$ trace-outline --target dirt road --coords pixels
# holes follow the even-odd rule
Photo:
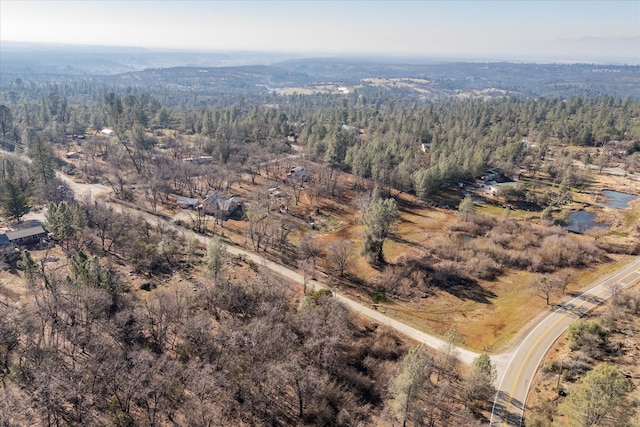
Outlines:
[[[514,343],[514,348],[502,354],[492,356],[492,360],[497,367],[499,382],[491,416],[491,426],[520,426],[523,418],[524,406],[532,380],[546,353],[553,343],[566,329],[570,323],[610,297],[614,286],[625,288],[640,279],[640,258],[629,265],[593,286],[546,316],[540,317],[538,322],[520,342]],[[367,305],[350,299],[332,289],[324,283],[315,280],[310,283],[315,287],[330,289],[335,297],[355,312],[387,326],[416,341],[436,349],[444,345],[443,341],[391,318]],[[305,279],[300,273],[242,248],[228,245],[227,249],[230,254],[236,255],[240,254],[258,264],[302,285]],[[188,237],[194,237],[207,245],[209,238],[178,226],[172,222],[148,213],[128,208],[118,204],[112,204],[119,210],[130,210],[142,216],[151,223],[162,223],[177,230]],[[61,174],[61,178],[68,182],[78,198],[83,198],[88,193],[94,199],[102,193],[110,191],[108,187],[90,184],[78,184]],[[459,359],[469,365],[478,354],[458,347]]]

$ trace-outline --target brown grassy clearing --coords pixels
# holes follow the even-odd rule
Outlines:
[[[488,303],[462,299],[440,290],[430,297],[407,302],[387,301],[382,303],[387,314],[427,332],[442,335],[452,324],[457,326],[464,338],[464,345],[478,351],[498,351],[504,348],[512,337],[530,321],[547,308],[543,299],[535,296],[528,283],[531,272],[508,270],[495,281],[479,281],[478,285],[488,293],[493,294]],[[323,215],[315,215],[313,211],[315,206],[304,191],[299,205],[290,204],[288,216],[294,222],[294,229],[290,235],[290,241],[295,244],[304,234],[313,234],[324,253],[331,242],[337,239],[348,239],[353,242],[352,251],[353,262],[346,273],[352,282],[332,278],[327,264],[322,259],[318,264],[343,293],[363,302],[368,302],[373,291],[366,283],[381,271],[368,264],[360,254],[361,240],[361,226],[358,222],[359,214],[351,204],[355,192],[351,190],[354,179],[350,174],[343,174],[341,178],[345,189],[342,195],[345,200],[341,205],[328,199],[317,200]],[[391,190],[399,205],[399,222],[392,236],[385,242],[384,251],[386,260],[393,265],[401,256],[422,254],[425,245],[434,239],[452,234],[446,227],[458,218],[455,211],[427,207],[414,196]],[[622,212],[595,204],[603,188],[640,194],[640,183],[626,178],[593,173],[594,182],[588,190],[574,193],[571,208],[581,208],[589,203],[589,210],[597,214],[599,220],[613,225],[613,229],[599,239],[625,243],[633,242],[637,235],[635,227],[640,217],[640,202]],[[477,206],[477,211],[496,217],[508,216],[517,221],[539,222],[539,212],[505,209],[500,201],[494,202],[488,201]],[[621,257],[611,258],[617,262],[600,264],[577,272],[575,283],[569,285],[569,292],[590,283],[614,270],[629,258]],[[247,221],[228,220],[214,230],[233,244],[249,248],[251,243],[246,236]],[[272,186],[274,180],[258,175],[254,186],[248,176],[243,176],[240,182],[234,184],[231,190],[245,201],[256,186]],[[455,209],[462,196],[458,187],[439,195],[436,201]],[[553,187],[557,191],[557,185],[549,185],[542,173],[539,177],[537,192]],[[311,214],[320,229],[310,230],[306,220]],[[164,206],[162,212],[172,216],[178,210]],[[278,259],[280,255],[269,249],[265,254]],[[136,203],[145,205],[144,196],[138,196]],[[209,219],[209,230],[214,227]],[[288,191],[286,183],[281,189]],[[554,298],[552,303],[558,302],[560,298]],[[574,236],[579,239],[589,238]]]

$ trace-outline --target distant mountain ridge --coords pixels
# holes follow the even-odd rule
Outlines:
[[[18,81],[33,84],[68,84],[84,80],[114,88],[130,89],[134,87],[151,93],[196,94],[205,97],[217,94],[270,93],[339,93],[339,86],[360,94],[379,93],[429,100],[445,97],[490,96],[569,97],[574,95],[627,97],[640,98],[640,66],[579,64],[492,62],[447,62],[415,58],[383,57],[293,58],[289,55],[251,52],[214,52],[168,51],[128,48],[69,46],[56,47],[2,42],[0,53],[0,88],[7,90]]]
[[[580,64],[567,65],[559,64],[469,63],[456,63],[423,65],[312,61],[302,60],[281,62],[275,65],[262,65],[231,67],[177,67],[145,70],[103,77],[103,81],[116,85],[143,84],[150,88],[170,87],[178,91],[219,93],[268,92],[285,88],[305,89],[328,86],[357,88],[358,93],[381,91],[424,98],[435,98],[465,94],[504,95],[536,97],[563,97],[577,95],[628,97],[640,98],[640,66],[604,66]]]

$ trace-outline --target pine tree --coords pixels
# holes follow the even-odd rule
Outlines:
[[[364,234],[363,245],[363,254],[367,255],[370,261],[377,263],[384,263],[383,246],[385,240],[388,236],[397,217],[397,204],[393,198],[383,199],[378,197],[373,200],[365,212],[363,217],[363,221],[366,227]]]
[[[393,381],[390,388],[392,396],[390,403],[390,412],[396,419],[401,420],[404,427],[410,418],[415,419],[418,426],[421,415],[421,405],[420,398],[427,390],[429,386],[428,380],[431,369],[433,363],[431,359],[421,347],[416,347],[411,349],[404,359],[402,364],[403,368],[399,375]]]
[[[64,201],[59,203],[51,203],[47,211],[46,216],[48,227],[54,238],[62,242],[66,242],[68,247],[69,240],[87,226],[87,221],[86,214],[81,206],[76,204],[71,205]]]
[[[2,212],[7,219],[20,221],[22,217],[30,211],[31,207],[31,202],[27,195],[13,179],[10,178],[5,180],[4,185],[4,190],[2,196]]]
[[[625,414],[620,410],[625,406],[626,397],[633,388],[633,383],[616,367],[604,363],[591,370],[586,376],[574,385],[566,402],[568,415],[575,424],[585,427],[610,425],[614,426],[628,425]]]
[[[466,405],[474,409],[477,404],[489,401],[495,392],[494,382],[495,382],[497,375],[495,366],[492,365],[490,357],[486,354],[482,354],[474,359],[465,380],[464,389],[466,401]]]
[[[48,183],[55,178],[54,158],[50,147],[41,139],[37,138],[34,146],[30,149],[29,154],[32,159],[31,168],[32,168],[34,177],[41,183],[43,188],[46,188]]]

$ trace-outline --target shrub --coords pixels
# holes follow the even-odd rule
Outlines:
[[[606,344],[606,340],[609,330],[598,320],[587,320],[579,319],[571,323],[567,331],[567,336],[572,350],[580,349],[591,356],[596,356]]]
[[[374,304],[377,304],[386,300],[386,294],[384,290],[377,290],[372,293],[371,297]]]
[[[600,255],[600,250],[592,243],[583,243],[575,241],[567,236],[551,235],[543,239],[542,244],[538,252],[543,263],[551,268],[576,267],[597,261]]]
[[[502,271],[498,263],[497,263],[492,259],[480,255],[476,255],[468,259],[465,265],[465,269],[468,275],[484,280],[494,280]]]

